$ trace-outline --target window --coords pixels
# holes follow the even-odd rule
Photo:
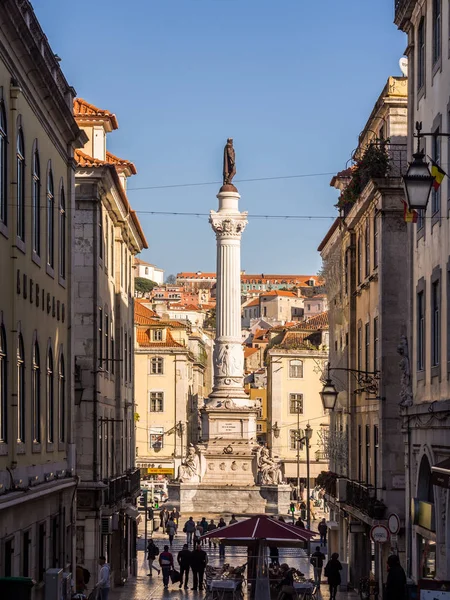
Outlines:
[[[38,256],[40,256],[40,226],[41,214],[40,191],[40,163],[38,150],[36,149],[33,154],[33,162],[32,169],[33,167],[32,181],[32,210],[33,220],[32,243],[33,252]]]
[[[25,358],[22,334],[19,334],[17,348],[17,386],[18,418],[18,427],[17,438],[19,442],[25,442],[26,438],[26,419],[25,374]]]
[[[159,329],[153,331],[153,340],[156,341],[162,341],[163,339],[163,331]]]
[[[33,420],[33,425],[32,434],[34,443],[40,443],[41,439],[41,428],[40,419],[41,411],[40,378],[41,374],[40,365],[40,356],[38,343],[35,341],[33,352],[32,379],[32,398]]]
[[[7,148],[6,117],[4,103],[0,101],[0,221],[5,225],[7,225],[8,215],[7,184]]]
[[[441,56],[441,0],[433,0],[433,11],[432,15],[433,21],[433,32],[432,30],[433,38],[433,65],[437,63]]]
[[[378,467],[379,444],[379,439],[378,426],[374,424],[373,431],[374,454],[373,473],[373,483],[375,490],[377,489],[378,477],[377,471]]]
[[[124,257],[123,259],[124,254],[121,248],[120,251],[120,284],[122,288],[124,285]]]
[[[105,234],[106,238],[105,243],[105,270],[106,274],[108,272],[109,264],[109,231],[108,220],[106,216],[105,219]]]
[[[112,322],[111,325],[111,367],[110,371],[114,376],[115,372],[115,344],[113,334],[114,328]]]
[[[373,267],[375,270],[378,266],[378,218],[376,214],[377,213],[374,213],[373,222]]]
[[[12,577],[13,573],[13,569],[14,547],[14,537],[4,541],[4,577]]]
[[[265,305],[263,308],[263,316],[266,317],[267,315],[267,308]]]
[[[148,275],[149,273],[149,271],[148,267],[145,267],[145,274]]]
[[[358,327],[357,336],[357,369],[361,371],[362,363],[362,330],[361,326]]]
[[[66,214],[65,193],[64,188],[62,186],[60,194],[59,221],[59,274],[61,279],[65,279],[66,275],[66,250],[67,242],[66,238],[67,234],[66,219]]]
[[[432,282],[432,296],[431,300],[432,308],[432,340],[431,342],[432,366],[437,366],[440,362],[440,285],[439,281]]]
[[[30,531],[26,531],[23,533],[22,544],[22,568],[21,577],[29,577],[30,573],[30,556],[31,538]]]
[[[420,371],[424,370],[425,356],[425,303],[424,292],[417,293],[417,369]]]
[[[370,370],[370,324],[368,321],[365,325],[365,369],[368,373]]]
[[[65,442],[66,435],[66,410],[65,387],[65,370],[64,357],[65,356],[61,355],[59,361],[58,386],[58,393],[59,415],[59,438],[60,442]]]
[[[379,344],[378,321],[378,317],[375,317],[373,321],[373,334],[374,338],[373,351],[373,358],[374,372],[378,371],[378,364]]]
[[[123,354],[124,367],[125,371],[124,372],[124,378],[125,382],[128,381],[128,339],[126,331],[124,334],[124,356]]]
[[[370,485],[371,481],[371,476],[370,469],[371,465],[370,456],[371,451],[370,438],[370,426],[366,424],[365,431],[365,441],[366,445],[365,458],[365,480],[366,484]]]
[[[114,228],[115,227],[111,226],[111,239],[110,241],[111,247],[110,251],[111,255],[111,274],[114,278],[115,274],[115,266],[114,247]]]
[[[344,260],[344,289],[346,294],[350,293],[348,287],[349,283],[349,264],[348,253],[346,250]]]
[[[54,390],[53,383],[54,385],[53,362],[53,355],[51,349],[49,349],[47,359],[47,438],[48,442],[53,443],[54,441]]]
[[[25,164],[24,141],[22,128],[19,128],[17,139],[16,159],[17,177],[17,236],[23,243],[25,240]]]
[[[38,536],[37,559],[37,568],[38,582],[43,581],[46,568],[46,530],[45,523],[41,523],[38,527]]]
[[[98,331],[99,351],[99,368],[103,370],[103,311],[100,307],[98,310]]]
[[[290,360],[289,363],[289,377],[292,378],[303,378],[303,362],[300,360],[296,359],[294,360]]]
[[[1,324],[0,329],[0,441],[6,443],[7,441],[7,408],[8,404],[7,389],[7,362],[6,339],[5,327]]]
[[[108,315],[105,309],[105,321],[104,328],[105,356],[105,371],[109,372],[109,319]]]
[[[299,443],[298,438],[298,434],[297,430],[290,430],[289,435],[289,449],[292,450],[297,450]]]
[[[290,413],[293,414],[303,414],[303,394],[297,393],[292,393],[289,395],[289,399]]]
[[[431,214],[434,215],[438,213],[441,209],[441,189],[440,186],[437,190],[433,188],[431,192]],[[437,165],[441,165],[441,138],[434,136],[431,138],[432,142],[432,157],[434,161]],[[439,128],[435,131],[439,134]]]
[[[150,412],[163,412],[164,408],[164,393],[162,392],[150,392],[150,404],[149,408]]]
[[[132,363],[133,349],[131,341],[131,336],[129,336],[128,358],[129,362],[129,381],[131,382],[133,378],[132,375]]]
[[[47,264],[52,268],[54,268],[54,239],[55,235],[54,218],[54,211],[55,207],[53,177],[51,169],[48,174],[47,183]]]
[[[362,456],[362,443],[363,445],[362,436],[362,426],[358,424],[358,481],[361,482],[363,481],[363,476],[362,469],[363,471]]]
[[[152,357],[150,360],[150,373],[153,374],[163,374],[164,359],[161,357]]]
[[[157,450],[161,450],[164,446],[164,429],[157,427],[151,427],[149,430],[149,443],[150,449]]]
[[[366,221],[365,234],[365,277],[368,277],[370,274],[370,228],[369,219],[368,217]]]
[[[362,238],[361,233],[359,233],[357,243],[358,266],[358,271],[357,276],[358,278],[357,283],[360,284],[362,280]]]
[[[263,424],[257,423],[257,433],[261,433],[263,432],[262,425]]]
[[[419,90],[424,86],[425,80],[425,22],[423,18],[422,18],[419,24],[418,30],[417,53],[417,86]]]
[[[100,206],[98,218],[98,223],[99,231],[98,229],[99,237],[99,258],[103,260],[104,254],[104,250],[103,229],[103,218],[102,209]]]

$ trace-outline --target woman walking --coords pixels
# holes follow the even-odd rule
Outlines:
[[[328,580],[329,587],[330,593],[330,600],[336,600],[337,589],[341,582],[341,577],[340,572],[342,569],[342,565],[338,559],[339,557],[338,553],[333,553],[325,568],[325,572],[324,573]]]
[[[388,567],[388,572],[386,584],[385,595],[385,600],[405,600],[406,596],[406,585],[407,581],[404,569],[400,564],[399,557],[396,555],[389,556],[387,561]]]
[[[170,547],[172,547],[174,537],[177,529],[175,523],[172,519],[167,520],[166,531],[167,535],[168,533]]]

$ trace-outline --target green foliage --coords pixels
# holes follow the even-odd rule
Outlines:
[[[157,283],[151,280],[144,278],[140,277],[136,277],[135,280],[135,290],[138,292],[143,293],[147,293],[152,291],[154,287],[156,287],[159,285]]]
[[[214,307],[208,311],[207,315],[204,322],[204,328],[213,329],[215,330],[216,326],[216,308]]]

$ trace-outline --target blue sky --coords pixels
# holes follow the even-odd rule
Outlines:
[[[76,5],[68,0],[32,0],[36,13],[55,53],[62,57],[61,68],[79,95],[99,107],[116,112],[120,129],[108,136],[109,150],[136,163],[138,174],[129,180],[129,200],[138,213],[150,246],[141,257],[165,269],[167,273],[215,269],[215,238],[206,217],[154,216],[145,211],[206,213],[217,208],[218,185],[148,189],[141,188],[220,181],[223,146],[227,137],[234,137],[238,172],[235,180],[334,172],[343,169],[357,143],[358,135],[389,75],[400,75],[398,63],[407,41],[393,24],[394,0],[326,0],[311,2],[304,0],[128,0],[97,0]],[[249,210],[250,221],[242,239],[242,268],[249,273],[314,273],[321,265],[316,249],[336,214],[337,191],[329,187],[330,175],[238,183],[242,210]],[[252,219],[252,215],[303,215],[312,219],[292,220]]]

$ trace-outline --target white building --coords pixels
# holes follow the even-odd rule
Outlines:
[[[164,280],[164,270],[159,268],[152,264],[135,257],[134,261],[135,271],[135,277],[147,279],[152,281],[158,284],[158,285],[162,285]]]

